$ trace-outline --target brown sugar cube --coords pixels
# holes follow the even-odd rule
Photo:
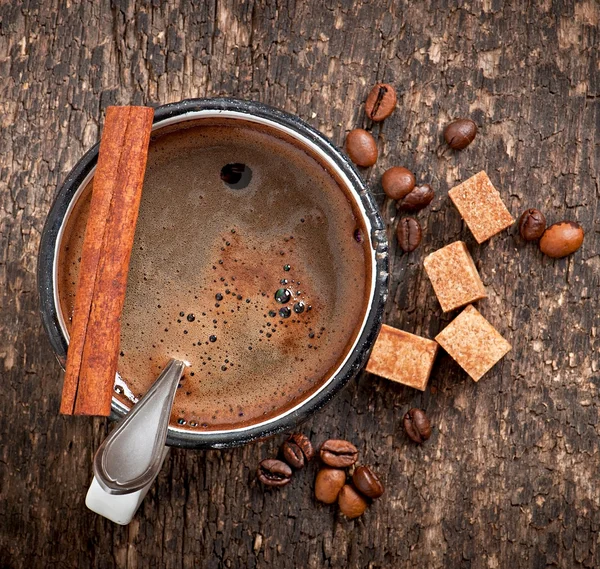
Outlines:
[[[470,304],[441,332],[434,338],[442,347],[468,374],[476,382],[488,371],[507,353],[511,350],[511,346],[481,314]]]
[[[458,240],[428,255],[424,260],[424,268],[430,280],[443,311],[447,312],[487,297],[487,295],[471,256],[464,242]]]
[[[372,351],[370,358],[366,366],[368,372],[419,390],[424,391],[427,385],[438,347],[437,343],[431,340],[417,336],[389,326],[383,325]]]
[[[499,193],[495,188],[485,172],[481,171],[449,191],[449,196],[474,236],[478,243],[482,243],[494,235],[505,229],[514,223],[514,219],[504,204]]]

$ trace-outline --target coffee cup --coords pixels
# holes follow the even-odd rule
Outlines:
[[[172,356],[193,362],[177,393],[166,444],[187,448],[228,448],[294,428],[326,404],[365,364],[380,328],[388,284],[387,240],[384,226],[366,184],[348,159],[326,137],[293,115],[256,102],[224,98],[189,100],[157,107],[123,317],[122,350],[112,403],[112,418],[121,418],[143,394],[146,380]],[[69,311],[76,284],[78,251],[98,155],[97,144],[75,165],[58,192],[43,231],[37,270],[42,320],[57,359],[64,367],[69,337]]]

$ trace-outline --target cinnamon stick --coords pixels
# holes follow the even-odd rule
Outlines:
[[[101,141],[98,162],[93,182],[92,198],[83,246],[80,273],[77,289],[60,412],[64,414],[109,415],[119,352],[121,314],[125,297],[127,277],[142,189],[154,109],[143,107],[108,107]]]

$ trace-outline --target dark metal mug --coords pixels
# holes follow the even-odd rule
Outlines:
[[[321,408],[349,381],[357,375],[366,362],[380,329],[388,287],[388,247],[385,229],[377,208],[364,182],[350,161],[323,135],[295,116],[264,104],[227,98],[185,100],[155,108],[153,132],[194,119],[216,117],[248,121],[267,125],[292,137],[299,146],[303,147],[330,166],[346,187],[349,195],[355,202],[368,232],[367,239],[371,256],[371,286],[368,308],[360,325],[360,331],[342,363],[321,386],[294,407],[270,419],[245,427],[216,431],[191,431],[169,426],[167,445],[189,448],[225,448],[239,445],[283,431],[291,429]],[[92,177],[97,163],[99,145],[95,144],[80,160],[68,175],[58,193],[46,221],[42,236],[38,262],[38,282],[41,316],[52,347],[61,365],[65,365],[68,342],[68,335],[60,306],[57,286],[58,258],[64,228],[77,200]],[[112,418],[122,417],[129,409],[113,396],[112,405]]]

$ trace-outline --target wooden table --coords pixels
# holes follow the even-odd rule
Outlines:
[[[598,56],[600,5],[593,0],[566,2],[473,1],[461,8],[445,0],[350,2],[237,2],[230,0],[171,2],[25,0],[0,5],[0,370],[3,394],[0,404],[0,567],[207,567],[346,567],[401,568],[599,567],[600,496],[598,296],[600,292],[600,65]],[[264,491],[254,477],[258,461],[273,454],[283,437],[229,451],[173,452],[133,523],[121,528],[89,512],[84,505],[93,452],[108,431],[107,420],[58,416],[62,374],[43,332],[38,314],[35,270],[40,233],[58,183],[99,136],[105,109],[110,104],[159,104],[191,97],[226,95],[258,100],[295,113],[342,145],[346,131],[366,124],[363,101],[372,84],[380,79],[396,85],[400,102],[393,116],[374,129],[382,158],[366,173],[390,229],[392,278],[386,322],[431,338],[452,319],[442,314],[422,267],[423,256],[455,239],[467,241],[490,296],[479,309],[514,345],[513,351],[477,385],[442,353],[425,394],[364,373],[303,428],[316,443],[337,436],[355,441],[365,462],[373,465],[386,481],[387,494],[356,522],[343,521],[334,508],[315,504],[312,493],[315,463],[280,491]],[[543,210],[551,223],[566,218],[579,221],[587,231],[583,248],[571,257],[553,261],[520,240],[515,227],[478,247],[447,197],[447,189],[484,168],[516,216],[531,205]],[[405,165],[436,189],[436,200],[420,215],[425,239],[415,254],[403,255],[394,242],[395,207],[383,198],[379,181],[382,171],[393,165]],[[474,145],[461,152],[440,152],[443,126],[456,116],[470,116],[482,127]],[[433,437],[420,448],[403,435],[400,418],[412,405],[426,409],[435,426]]]

